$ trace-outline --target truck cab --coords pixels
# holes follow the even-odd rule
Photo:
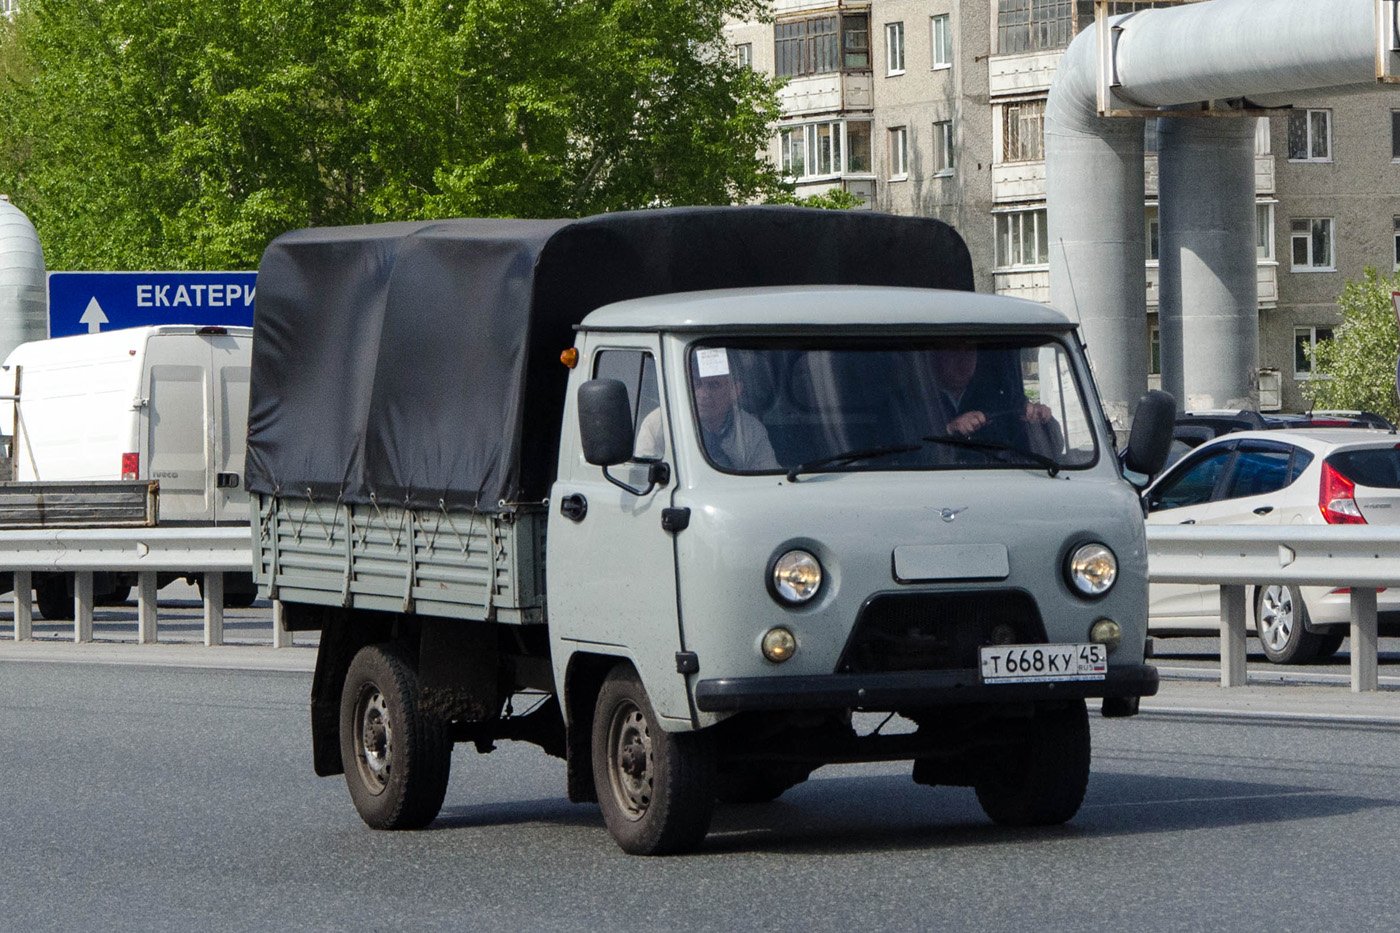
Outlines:
[[[1156,673],[1145,664],[1146,544],[1135,491],[1123,480],[1073,325],[1055,311],[1014,299],[917,289],[806,286],[669,295],[615,304],[592,313],[580,324],[548,529],[551,655],[557,683],[599,656],[626,659],[641,693],[620,708],[665,733],[715,732],[717,781],[741,796],[773,794],[827,761],[912,757],[924,783],[973,783],[991,814],[1015,822],[1058,822],[1077,810],[1089,769],[1085,697],[1104,698],[1108,714],[1128,714],[1156,688]],[[613,775],[597,789],[608,815],[610,790],[622,829],[645,818],[646,807],[628,786],[629,748],[614,741]],[[901,738],[860,736],[851,713],[897,713],[917,727]],[[1003,787],[1006,755],[1025,755],[1038,761],[1037,786]],[[590,457],[611,416],[624,440],[611,456]],[[598,407],[610,388],[612,412]]]

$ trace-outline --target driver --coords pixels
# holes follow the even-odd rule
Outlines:
[[[979,351],[974,344],[964,342],[931,351],[934,378],[937,386],[937,396],[947,433],[969,437],[984,431],[992,419],[1000,415],[1019,414],[1019,420],[1027,424],[1044,425],[1052,419],[1051,409],[1045,405],[1025,399],[1006,399],[1005,393],[974,386],[972,382],[978,368]],[[998,437],[1003,441],[1010,441],[1010,437]],[[988,434],[1011,433],[1005,430]]]

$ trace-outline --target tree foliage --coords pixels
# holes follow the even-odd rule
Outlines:
[[[1318,342],[1312,359],[1314,376],[1302,389],[1315,407],[1326,409],[1360,409],[1384,415],[1394,422],[1400,420],[1400,406],[1397,402],[1396,369],[1400,342],[1397,338],[1397,321],[1390,293],[1400,290],[1400,274],[1386,277],[1368,268],[1362,280],[1347,283],[1338,301],[1343,320],[1331,339]]]
[[[772,80],[736,63],[720,36],[727,15],[755,16],[755,0],[28,0],[0,46],[6,106],[0,114],[0,185],[36,223],[52,268],[232,268],[253,266],[269,238],[292,227],[452,216],[575,216],[607,210],[782,198],[789,190],[762,153],[778,109]]]

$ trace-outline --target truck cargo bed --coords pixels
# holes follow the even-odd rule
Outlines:
[[[258,517],[254,530],[255,574],[259,588],[286,602],[519,624],[544,622],[544,534],[547,516],[542,503],[493,514],[419,510],[373,504],[369,506],[262,495],[257,497]]]

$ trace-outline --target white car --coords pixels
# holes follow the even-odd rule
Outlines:
[[[1243,432],[1224,435],[1199,446],[1164,473],[1144,494],[1148,524],[1400,524],[1400,437],[1390,431],[1344,428],[1316,428]],[[1258,634],[1268,659],[1276,663],[1303,663],[1328,657],[1340,647],[1349,621],[1349,590],[1268,584],[1251,588],[1250,630]],[[1193,635],[1219,632],[1219,587],[1154,582],[1150,587],[1149,632],[1156,636]],[[1388,631],[1400,624],[1400,591],[1399,587],[1378,593],[1381,628]]]

